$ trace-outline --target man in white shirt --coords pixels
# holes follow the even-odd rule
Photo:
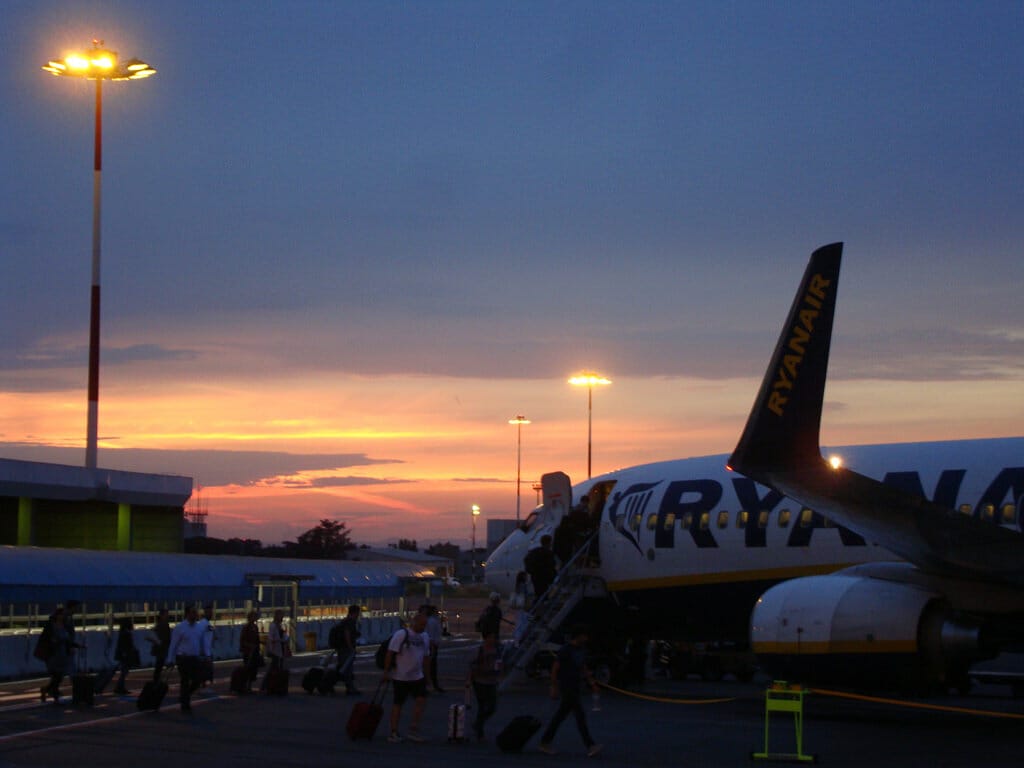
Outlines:
[[[197,624],[198,613],[194,605],[186,608],[185,619],[176,625],[171,635],[168,657],[173,659],[178,668],[180,679],[180,705],[183,712],[191,712],[190,702],[192,693],[199,687],[200,665],[200,657],[203,651],[206,628]]]
[[[397,730],[403,704],[410,695],[414,698],[414,707],[407,739],[420,742],[424,740],[419,733],[419,725],[424,711],[427,693],[426,678],[429,663],[430,641],[425,631],[427,618],[423,613],[418,613],[412,619],[410,627],[398,629],[392,636],[385,659],[384,678],[394,681],[394,700],[390,718],[390,734],[387,741],[394,743],[404,740]]]

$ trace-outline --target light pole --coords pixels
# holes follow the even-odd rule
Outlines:
[[[476,571],[476,528],[477,518],[481,515],[481,510],[479,506],[475,504],[471,506],[472,524],[472,537],[471,560],[471,581],[477,582]]]
[[[517,415],[507,423],[517,425],[517,465],[516,488],[516,523],[518,528],[520,521],[520,507],[521,501],[520,494],[521,472],[521,426],[532,422],[521,415]]]
[[[86,468],[97,467],[100,313],[101,196],[102,144],[102,80],[120,81],[146,78],[156,73],[155,69],[137,58],[121,63],[116,52],[105,50],[103,41],[93,40],[93,49],[85,53],[69,53],[61,60],[51,60],[42,69],[56,76],[68,76],[85,78],[96,81],[92,237],[92,277],[90,307],[90,328]]]
[[[568,380],[571,385],[578,386],[586,386],[588,389],[588,432],[587,455],[587,477],[590,478],[592,474],[592,396],[594,385],[608,385],[612,383],[609,379],[599,374],[592,372],[584,372],[580,374],[572,377]]]

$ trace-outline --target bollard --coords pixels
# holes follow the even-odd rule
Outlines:
[[[803,753],[803,700],[807,690],[798,685],[791,685],[785,681],[774,681],[766,691],[764,746],[763,752],[751,753],[751,759],[774,761],[808,762],[817,763],[817,755],[807,755]],[[792,712],[794,717],[796,753],[776,753],[770,752],[769,730],[770,718],[772,712]]]

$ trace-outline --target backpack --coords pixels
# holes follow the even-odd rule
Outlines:
[[[53,654],[52,641],[52,632],[48,623],[38,637],[33,653],[34,657],[46,663]]]
[[[393,635],[383,641],[378,647],[375,653],[375,661],[376,665],[379,669],[386,670],[385,664],[390,643]],[[403,641],[403,645],[408,644],[408,630],[401,630],[405,632],[405,637]]]
[[[328,645],[332,648],[338,649],[343,644],[344,620],[342,620],[335,624],[330,630],[328,638]]]

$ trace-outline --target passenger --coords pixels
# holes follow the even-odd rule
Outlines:
[[[253,683],[257,676],[259,668],[263,662],[260,652],[260,643],[259,628],[257,624],[258,612],[250,611],[247,615],[247,622],[243,627],[240,634],[239,650],[246,670],[245,688],[246,692],[251,692]]]
[[[353,604],[348,606],[346,617],[337,623],[332,629],[329,636],[329,642],[337,655],[337,664],[336,668],[340,679],[346,685],[346,695],[359,695],[360,691],[355,687],[354,674],[354,664],[358,638],[361,634],[358,625],[361,609],[359,605]]]
[[[174,659],[180,679],[180,704],[182,712],[191,712],[191,696],[200,686],[201,668],[200,661],[206,630],[198,624],[198,612],[194,605],[186,608],[184,620],[178,623],[173,630],[169,647],[168,656]]]
[[[529,575],[524,571],[519,571],[516,576],[512,604],[512,608],[522,609],[527,607],[529,591]]]
[[[500,606],[501,595],[496,592],[492,592],[489,597],[489,603],[477,621],[475,627],[480,633],[482,638],[488,634],[493,634],[500,639],[500,630],[503,619],[503,615]]]
[[[200,685],[213,682],[214,672],[213,658],[216,635],[212,623],[214,619],[214,609],[212,605],[206,605],[203,610],[203,614],[197,623],[204,630],[202,648],[200,656]]]
[[[114,657],[121,675],[113,692],[124,695],[129,693],[125,686],[125,680],[128,673],[132,668],[142,666],[138,651],[134,643],[134,623],[130,617],[121,618]]]
[[[555,578],[557,574],[557,565],[555,556],[551,548],[552,544],[552,537],[546,534],[541,537],[540,546],[530,550],[524,558],[524,567],[530,576],[533,583],[535,597],[537,601],[541,600]]]
[[[80,602],[76,600],[70,600],[66,602],[64,612],[64,625],[67,636],[68,660],[68,674],[74,674],[75,654],[76,650],[83,648],[83,645],[77,642],[77,637],[75,627],[75,620],[74,616],[80,607]]]
[[[565,514],[559,523],[554,532],[552,548],[560,564],[560,567],[565,567],[574,554],[575,535],[573,531],[573,526],[569,516]]]
[[[585,680],[596,694],[598,686],[585,662],[585,648],[588,638],[588,634],[585,628],[578,626],[571,630],[570,639],[558,652],[551,670],[551,697],[560,700],[558,709],[541,737],[539,750],[547,754],[555,754],[552,742],[559,727],[570,712],[574,714],[579,731],[589,756],[595,756],[603,747],[594,741],[589,731],[582,702],[582,685]]]
[[[439,612],[436,606],[424,605],[419,609],[427,617],[426,632],[430,640],[429,680],[436,694],[446,692],[438,683],[438,657],[442,635],[442,630]]]
[[[70,673],[70,661],[71,657],[70,641],[66,629],[64,608],[58,607],[50,617],[44,627],[38,642],[37,657],[44,658],[50,678],[48,684],[40,689],[41,701],[45,702],[48,695],[53,695],[55,705],[60,703],[59,687],[61,681],[65,675]]]
[[[477,653],[469,667],[469,672],[466,685],[468,690],[471,686],[477,702],[477,712],[473,726],[475,737],[480,741],[484,740],[484,724],[496,711],[498,685],[502,670],[501,651],[494,633],[485,635]]]
[[[290,648],[290,639],[286,628],[283,623],[284,614],[283,609],[276,609],[271,623],[269,627],[266,648],[267,654],[270,658],[268,667],[261,684],[261,692],[267,692],[270,674],[284,668],[284,659],[291,655]]]
[[[171,637],[171,628],[169,623],[168,610],[164,608],[159,611],[152,635],[148,639],[151,645],[151,653],[154,658],[154,667],[153,678],[154,682],[159,681],[163,669],[166,663]]]
[[[398,729],[401,710],[406,699],[411,695],[415,701],[407,739],[418,743],[424,741],[418,729],[424,712],[427,694],[426,682],[429,660],[429,638],[425,631],[427,621],[424,613],[417,613],[413,618],[410,627],[397,630],[391,637],[385,659],[384,678],[394,680],[394,699],[390,717],[390,731],[388,739],[389,743],[397,743],[404,740]]]

